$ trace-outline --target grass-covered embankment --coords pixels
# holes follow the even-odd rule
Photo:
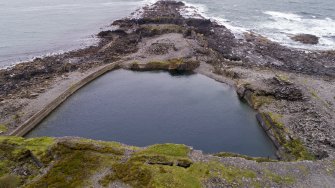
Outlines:
[[[311,163],[300,162],[287,164],[282,162],[271,162],[250,158],[228,155],[217,155],[221,157],[199,153],[184,145],[172,144],[164,144],[154,145],[143,148],[128,146],[119,143],[96,141],[78,138],[60,138],[56,139],[46,137],[40,138],[26,139],[19,137],[0,137],[0,178],[0,184],[9,187],[23,186],[28,187],[82,187],[86,186],[101,187],[107,187],[112,184],[125,185],[136,187],[183,187],[226,186],[241,187],[286,186],[292,186],[311,176],[312,172],[309,171]],[[325,178],[334,179],[335,166],[330,161],[322,163],[329,164],[333,170],[328,173],[320,173]],[[320,164],[315,164],[315,168],[321,168]],[[324,169],[316,169],[320,172]]]

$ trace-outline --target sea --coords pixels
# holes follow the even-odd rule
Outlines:
[[[5,68],[21,62],[28,61],[34,58],[60,53],[96,44],[98,40],[95,35],[100,31],[108,29],[114,20],[126,17],[142,6],[152,4],[156,0],[40,0],[0,0],[0,68]],[[241,37],[244,32],[254,32],[287,46],[304,50],[335,50],[335,0],[212,0],[187,0],[183,2],[188,6],[182,12],[185,17],[199,16],[207,18],[225,26],[233,31],[236,37]],[[318,45],[307,45],[292,41],[289,37],[300,33],[316,35],[321,38]]]

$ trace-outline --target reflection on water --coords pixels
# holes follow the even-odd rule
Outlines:
[[[257,156],[273,156],[275,151],[274,146],[257,123],[254,111],[245,104],[239,101],[234,90],[228,86],[198,74],[184,75],[171,74],[164,72],[135,72],[123,70],[118,70],[107,74],[80,90],[61,106],[34,130],[27,137],[44,136],[77,136],[101,140],[118,141],[129,145],[144,146],[159,143],[179,143],[192,146],[196,149],[200,149],[208,153],[226,151]]]

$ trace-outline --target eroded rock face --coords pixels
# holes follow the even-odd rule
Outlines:
[[[98,37],[103,38],[113,38],[113,35],[120,36],[126,36],[127,34],[126,32],[120,29],[116,29],[118,30],[112,30],[114,31],[109,30],[105,31],[102,31],[97,34]]]
[[[296,101],[301,100],[303,99],[303,95],[300,89],[294,86],[279,86],[274,89],[274,95],[276,99],[284,99],[290,101]]]
[[[300,34],[296,35],[290,38],[292,39],[292,40],[303,43],[304,44],[310,44],[314,45],[319,43],[319,37],[315,36],[316,35],[306,34]]]
[[[290,82],[285,80],[279,79],[278,77],[274,77],[268,81],[271,85],[275,86],[273,88],[273,96],[277,99],[284,99],[288,101],[299,101],[303,100],[303,94],[301,90],[297,86]]]

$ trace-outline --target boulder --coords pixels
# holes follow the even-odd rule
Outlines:
[[[302,91],[298,88],[294,86],[279,86],[274,89],[274,97],[277,99],[284,99],[290,101],[299,101],[303,100],[303,96]]]
[[[306,34],[297,34],[299,35],[292,36],[291,39],[295,41],[300,42],[304,44],[312,44],[314,45],[319,43],[319,37],[315,36],[316,35]]]

